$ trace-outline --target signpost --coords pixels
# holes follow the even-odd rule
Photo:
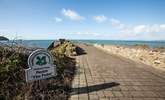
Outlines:
[[[55,76],[56,76],[56,67],[53,63],[53,59],[51,55],[48,51],[42,49],[38,49],[38,50],[33,51],[30,55],[28,59],[28,64],[29,68],[25,70],[26,78],[26,82],[34,81],[36,80],[40,80],[48,78]]]

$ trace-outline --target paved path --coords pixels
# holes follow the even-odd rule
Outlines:
[[[81,47],[88,53],[77,57],[78,66],[77,73],[74,79],[73,84],[73,91],[71,95],[71,100],[165,100],[165,78],[161,77],[163,74],[147,65],[137,63],[127,59],[107,53],[95,48],[96,47],[81,45]]]

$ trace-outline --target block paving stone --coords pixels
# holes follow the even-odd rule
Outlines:
[[[82,45],[81,43],[80,47],[84,49],[86,53],[86,54],[81,55],[76,57],[77,63],[77,71],[72,84],[72,91],[71,95],[69,99],[72,100],[165,100],[165,78],[161,76],[165,76],[164,72],[158,70],[144,64],[135,62],[128,59],[111,54],[108,53],[98,49],[92,46]]]

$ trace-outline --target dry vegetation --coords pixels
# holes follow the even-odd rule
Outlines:
[[[51,48],[50,52],[51,52],[54,57],[54,62],[57,66],[57,70],[58,76],[43,80],[31,82],[32,83],[26,83],[25,78],[25,69],[28,68],[27,64],[27,60],[28,56],[33,49],[25,48],[16,46],[10,47],[0,46],[0,100],[22,100],[26,99],[31,100],[42,100],[40,99],[49,100],[65,100],[68,98],[71,87],[71,83],[74,75],[75,67],[75,59],[68,56],[73,55],[73,51],[75,54],[75,48],[76,48],[71,42],[67,41],[55,48]],[[29,51],[30,52],[25,52],[25,51]]]

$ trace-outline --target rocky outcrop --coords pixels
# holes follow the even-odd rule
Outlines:
[[[73,56],[80,55],[84,53],[85,53],[82,48],[81,48],[76,45],[71,41],[63,39],[59,39],[58,41],[53,41],[48,48],[48,50],[52,50],[53,49],[60,53],[65,54],[68,56]]]
[[[136,61],[141,62],[145,64],[150,65],[156,68],[158,68],[164,70],[165,70],[165,49],[163,48],[150,48],[146,46],[134,45],[136,46],[125,46],[109,45],[95,45],[96,47],[104,50],[109,52],[110,53],[119,55],[130,59]]]
[[[9,39],[3,36],[0,36],[0,41],[8,41]]]

